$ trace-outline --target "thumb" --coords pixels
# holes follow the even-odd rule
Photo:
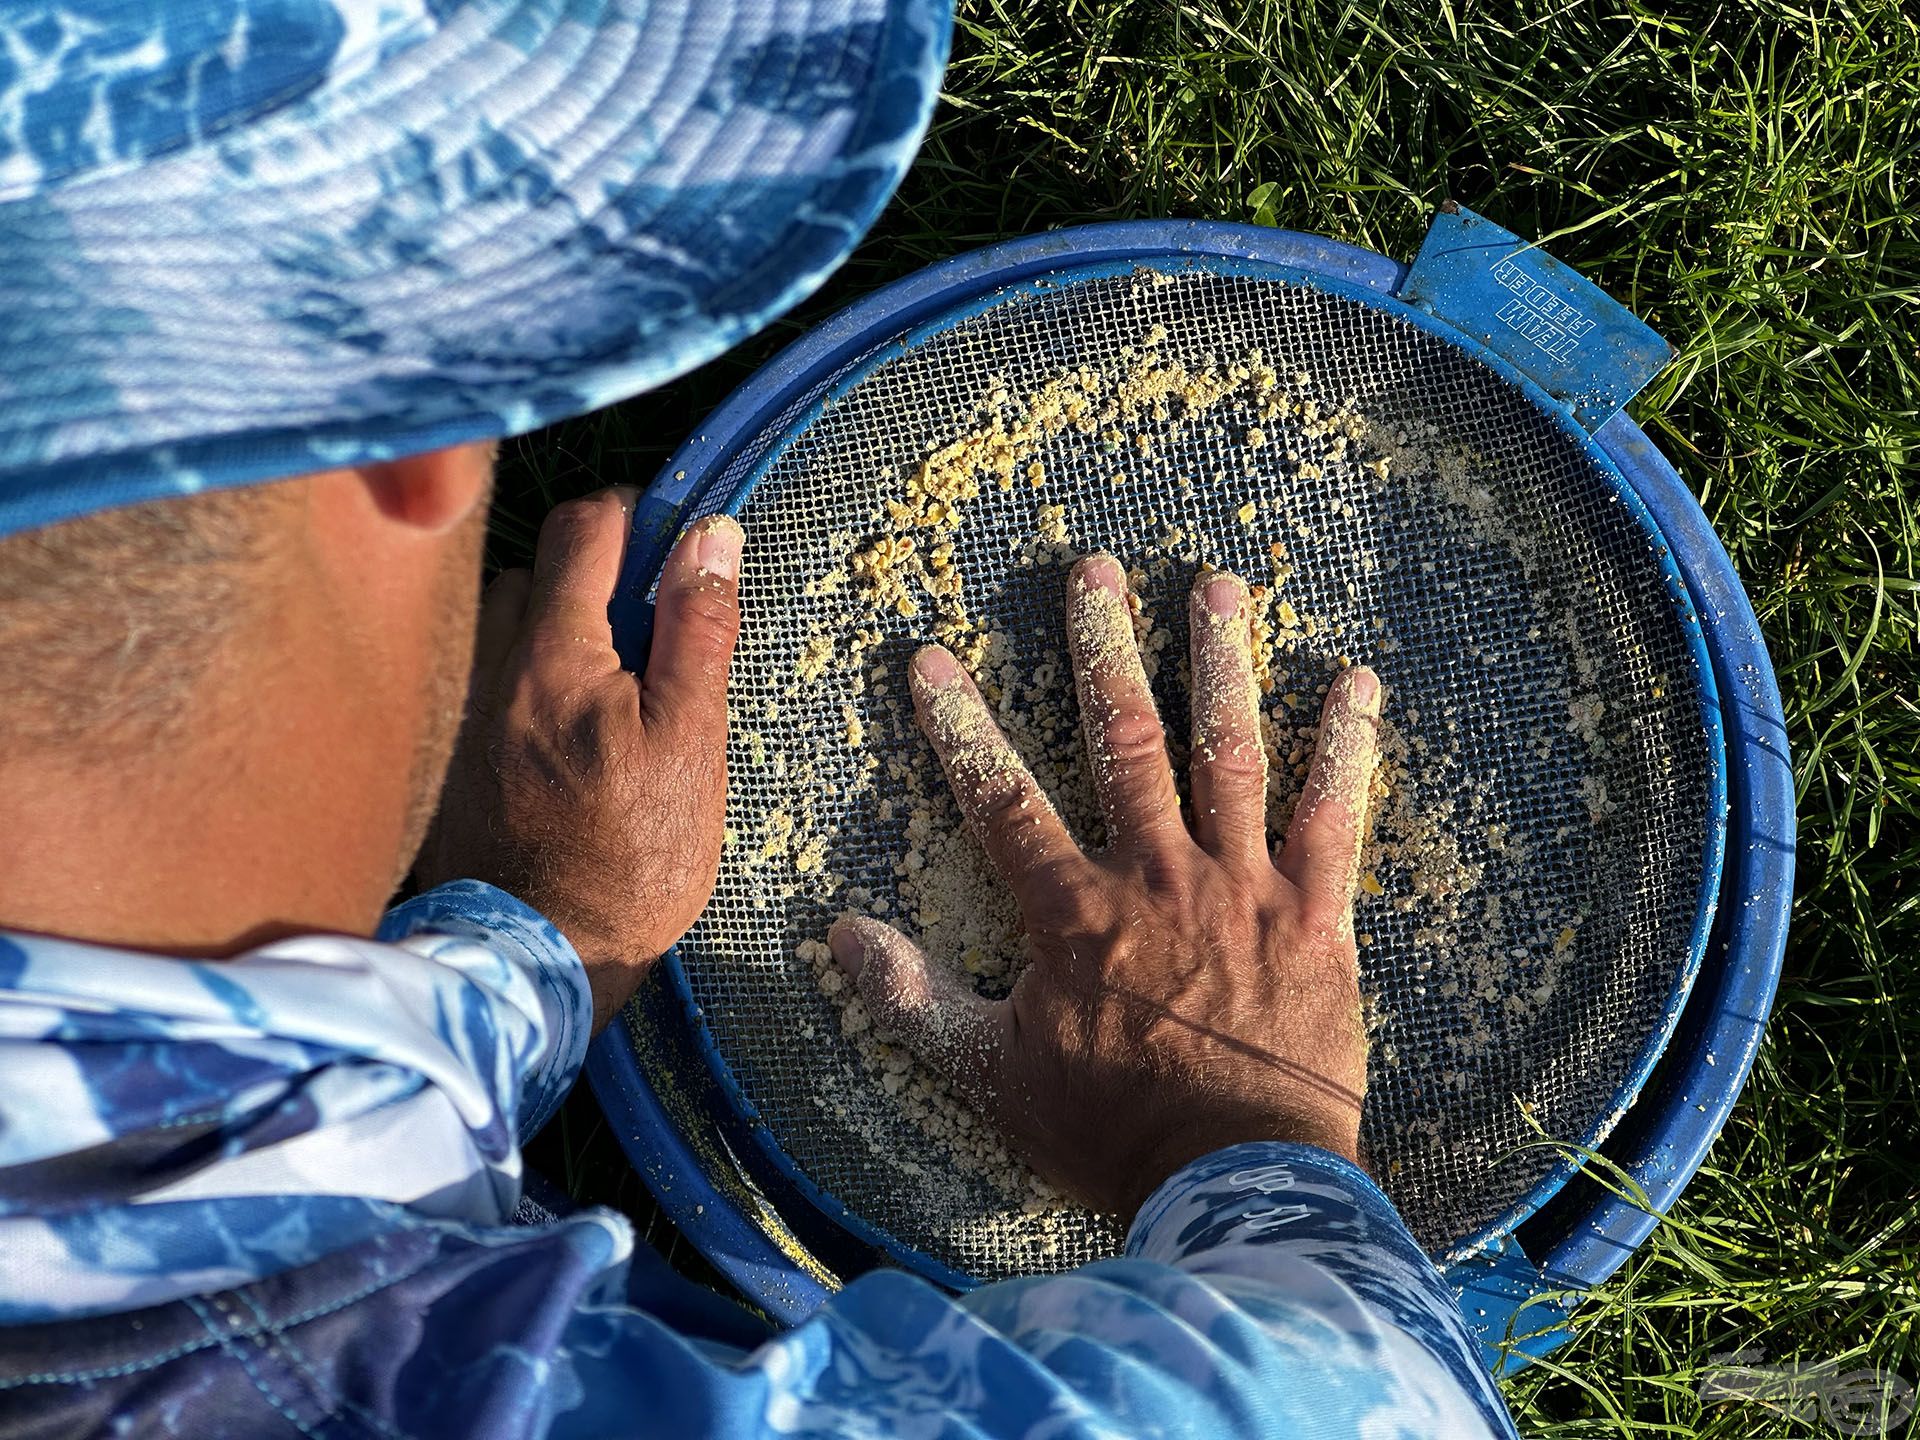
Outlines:
[[[714,515],[695,522],[671,552],[657,590],[653,642],[641,693],[649,714],[725,744],[727,674],[740,626],[739,581],[744,532],[730,516]]]
[[[998,1114],[1002,1075],[1009,1058],[1009,1009],[1006,1001],[990,1001],[974,992],[958,974],[930,962],[914,943],[892,927],[866,916],[837,920],[827,938],[834,957],[854,979],[862,999],[878,1025],[904,1041],[924,1062],[950,1079],[968,1100],[992,1118]]]

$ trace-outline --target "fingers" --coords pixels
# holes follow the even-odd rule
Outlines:
[[[933,645],[917,653],[909,673],[916,716],[940,758],[960,808],[999,874],[1024,904],[1029,886],[1056,866],[1079,860],[1078,848],[1047,797],[999,729],[974,684],[947,650]]]
[[[1006,1002],[987,1001],[947,968],[930,964],[916,945],[893,928],[869,917],[838,920],[829,932],[828,943],[836,959],[853,978],[862,999],[878,1025],[911,1047],[922,1060],[948,1077],[972,1103],[991,1116],[997,1111],[1011,1034],[1010,1009]]]
[[[520,635],[532,586],[532,572],[523,568],[502,571],[487,588],[482,599],[476,634],[474,668],[475,678],[487,683],[498,674]]]
[[[648,714],[714,737],[717,743],[725,743],[727,676],[740,625],[738,583],[745,536],[741,526],[728,515],[713,515],[696,522],[670,553],[657,592],[652,646],[643,687],[643,698]]]
[[[1350,916],[1364,834],[1366,810],[1378,753],[1378,722],[1381,706],[1381,686],[1372,670],[1355,666],[1335,678],[1325,702],[1316,752],[1280,858],[1279,867],[1316,905]]]
[[[1266,863],[1267,849],[1265,831],[1267,759],[1261,740],[1247,588],[1237,576],[1218,573],[1201,576],[1192,590],[1190,604],[1192,691],[1192,768],[1193,828],[1199,844],[1221,858]]]
[[[1067,605],[1069,643],[1095,786],[1107,824],[1110,846],[1133,845],[1181,828],[1178,797],[1166,749],[1164,731],[1148,687],[1134,635],[1124,572],[1111,556],[1095,555],[1078,562],[1069,579]]]
[[[557,506],[548,514],[539,534],[527,611],[530,640],[536,648],[598,667],[614,657],[607,607],[621,571],[636,494],[630,487],[616,487]]]

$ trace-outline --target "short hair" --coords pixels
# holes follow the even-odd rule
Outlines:
[[[23,746],[60,746],[74,741],[149,744],[177,723],[196,684],[238,622],[249,615],[260,566],[286,486],[264,485],[172,497],[76,518],[0,539],[0,754]]]

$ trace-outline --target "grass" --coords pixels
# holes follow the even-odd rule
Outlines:
[[[607,482],[645,483],[696,418],[785,340],[854,296],[927,261],[1014,234],[1093,219],[1180,215],[1247,220],[1321,233],[1410,259],[1434,204],[1450,196],[1551,247],[1674,340],[1680,355],[1633,409],[1702,500],[1757,606],[1786,699],[1800,797],[1800,866],[1792,944],[1769,1038],[1740,1109],[1669,1222],[1582,1314],[1582,1336],[1509,1389],[1524,1431],[1546,1437],[1836,1434],[1815,1416],[1770,1416],[1751,1406],[1702,1407],[1695,1390],[1713,1353],[1759,1346],[1771,1360],[1894,1370],[1920,1385],[1920,1141],[1913,1061],[1920,1048],[1920,579],[1920,18],[1898,4],[1679,0],[1670,10],[1614,0],[1506,5],[1460,0],[1105,0],[965,0],[945,97],[926,147],[879,228],[823,294],[769,334],[663,392],[529,438],[509,456],[495,538],[496,559],[517,561],[550,502]],[[547,1147],[576,1188],[646,1209],[579,1100]]]

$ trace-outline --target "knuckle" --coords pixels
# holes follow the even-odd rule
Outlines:
[[[599,507],[590,499],[582,497],[562,502],[551,510],[542,524],[540,540],[544,542],[564,547],[571,545],[585,529],[590,528],[597,516]]]
[[[553,513],[574,524],[594,524],[607,513],[611,492],[601,491],[571,498],[556,506]]]
[[[709,655],[719,653],[729,644],[739,618],[738,602],[727,585],[702,583],[679,591],[668,602],[670,622],[682,632],[682,644],[705,647]]]
[[[1024,784],[984,781],[974,791],[970,807],[979,825],[992,832],[1012,832],[1033,814],[1036,799]]]
[[[1118,714],[1102,728],[1101,747],[1109,764],[1125,769],[1145,766],[1160,761],[1165,753],[1165,735],[1157,717],[1149,711],[1129,710]]]
[[[1265,755],[1257,743],[1245,738],[1214,737],[1207,741],[1200,755],[1200,764],[1215,781],[1235,782],[1264,780],[1267,768]]]

